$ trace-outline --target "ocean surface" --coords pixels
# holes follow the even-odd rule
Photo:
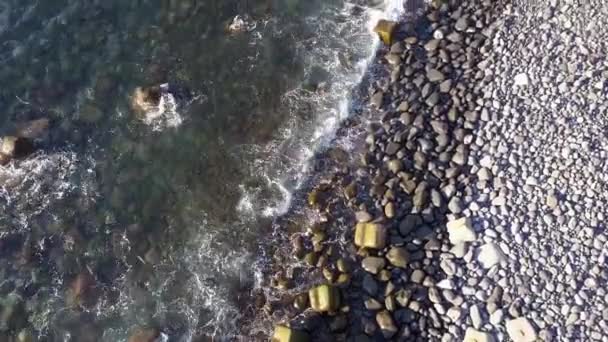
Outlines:
[[[351,92],[362,78],[379,43],[371,31],[377,19],[396,17],[403,6],[398,0],[0,0],[0,136],[9,135],[18,124],[41,118],[51,120],[48,132],[37,140],[35,154],[0,167],[0,338],[31,335],[41,341],[125,341],[135,327],[156,327],[165,341],[195,341],[205,337],[221,340],[247,339],[249,292],[260,284],[260,248],[272,241],[272,221],[290,208],[292,195],[306,180],[314,153],[328,144],[352,105]],[[131,104],[135,88],[167,84],[171,85],[159,108],[143,114],[135,114]]]

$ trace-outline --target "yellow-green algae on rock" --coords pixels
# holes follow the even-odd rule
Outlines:
[[[334,312],[339,308],[340,300],[339,290],[331,285],[320,285],[316,287],[309,290],[309,297],[310,305],[315,311],[320,312]]]
[[[393,41],[393,35],[395,30],[397,26],[397,22],[386,20],[380,19],[378,22],[374,29],[374,30],[379,36],[383,43],[387,45],[391,45]]]
[[[377,249],[381,249],[385,247],[386,241],[386,228],[378,223],[357,223],[355,230],[355,244],[360,247],[363,247]]]
[[[303,332],[295,330],[281,325],[275,327],[274,334],[270,342],[309,342],[310,340],[309,335]]]

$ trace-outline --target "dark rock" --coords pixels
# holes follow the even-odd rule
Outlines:
[[[34,144],[31,139],[13,136],[6,136],[1,139],[0,145],[0,163],[4,163],[4,164],[13,159],[17,159],[26,157],[34,152],[35,148]]]
[[[406,236],[411,232],[419,225],[423,222],[422,221],[421,218],[417,215],[408,215],[400,222],[399,227],[399,231],[402,236]]]
[[[375,296],[378,290],[378,284],[370,274],[366,274],[363,279],[362,286],[365,292],[369,294],[371,296]]]

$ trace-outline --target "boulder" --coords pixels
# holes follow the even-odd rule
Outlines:
[[[475,241],[477,238],[476,234],[472,227],[472,224],[470,219],[466,217],[463,217],[458,219],[447,222],[447,230],[449,235],[449,239],[452,244],[457,244],[461,242],[468,242]]]
[[[275,329],[271,342],[306,342],[310,341],[309,334],[286,327],[287,326],[277,325]]]
[[[360,247],[372,248],[375,249],[381,249],[385,247],[386,241],[386,228],[378,223],[357,223],[355,230],[355,244]]]
[[[0,164],[7,164],[10,160],[25,157],[34,152],[34,145],[32,140],[25,138],[14,136],[6,136],[1,139],[0,145]]]
[[[394,33],[397,26],[397,22],[382,19],[378,21],[377,25],[375,26],[374,30],[379,36],[383,43],[390,46],[393,42],[394,37]]]
[[[520,317],[515,319],[507,321],[506,324],[506,329],[509,336],[514,342],[532,342],[537,340],[537,335],[536,331],[534,327],[526,317]]]
[[[309,299],[310,305],[312,309],[318,312],[335,312],[339,308],[340,300],[340,295],[338,289],[330,285],[321,285],[316,287],[309,290]]]
[[[137,115],[141,116],[153,110],[159,106],[162,94],[161,87],[137,87],[131,97],[131,107]]]
[[[491,334],[474,329],[470,327],[466,329],[466,330],[463,342],[494,342],[495,340],[493,336]]]
[[[491,268],[495,265],[500,264],[506,261],[506,258],[499,246],[494,243],[487,243],[479,248],[477,259],[481,266],[487,269]]]

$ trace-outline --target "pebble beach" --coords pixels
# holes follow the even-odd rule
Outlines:
[[[383,71],[364,88],[365,108],[353,114],[362,127],[360,145],[338,155],[331,147],[325,153],[334,156],[311,182],[305,200],[310,214],[306,218],[278,220],[287,248],[274,250],[274,266],[268,270],[270,289],[258,297],[258,307],[274,325],[273,341],[480,341],[608,341],[608,296],[606,292],[608,241],[605,219],[608,188],[608,129],[606,39],[608,32],[608,5],[600,1],[538,1],[433,1],[397,24],[388,43],[381,47],[371,68]]]

